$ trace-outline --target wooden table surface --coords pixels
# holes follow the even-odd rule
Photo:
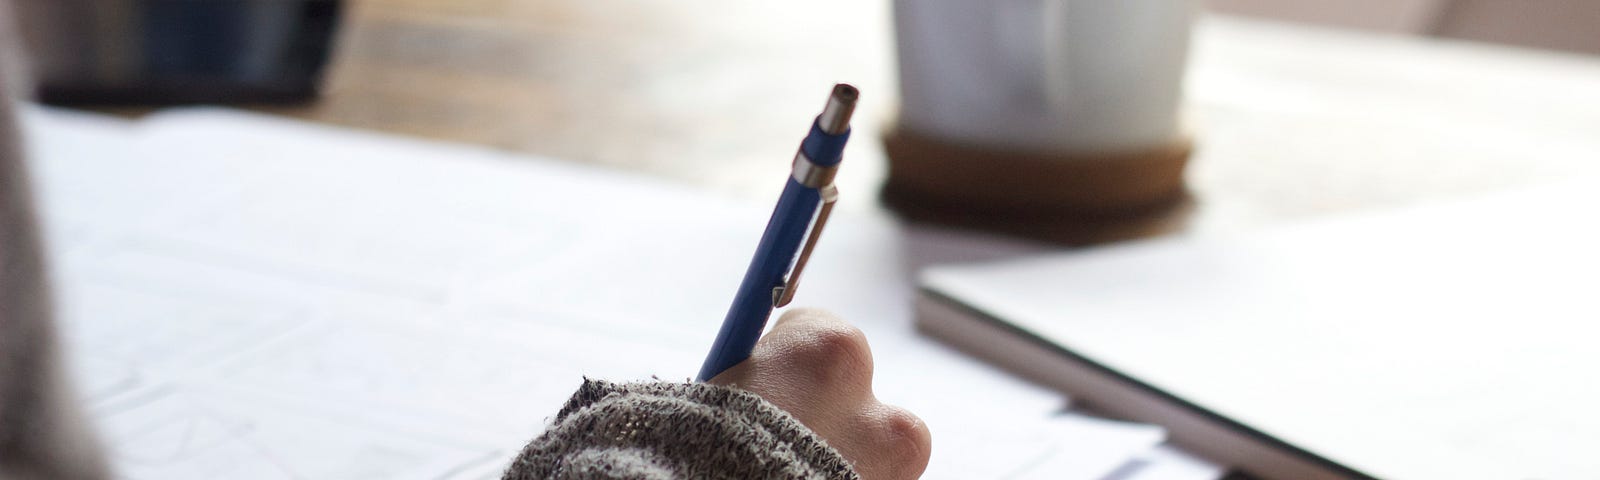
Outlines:
[[[262,108],[267,111],[321,122],[490,146],[657,176],[757,201],[774,199],[798,142],[833,82],[848,81],[864,91],[855,135],[839,179],[845,211],[881,213],[875,194],[886,170],[879,135],[895,116],[896,90],[889,2],[725,2],[701,0],[357,0],[350,3],[323,99],[309,106]],[[1600,172],[1600,58],[1446,41],[1336,31],[1205,16],[1196,30],[1187,85],[1186,114],[1200,146],[1188,175],[1200,204],[1189,231],[1224,231],[1336,213],[1382,208]]]

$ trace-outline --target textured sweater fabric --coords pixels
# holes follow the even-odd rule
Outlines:
[[[657,382],[621,384],[588,379],[559,412],[546,432],[527,445],[505,472],[503,480],[569,479],[859,479],[848,461],[798,420],[752,393],[726,387],[705,384]]]

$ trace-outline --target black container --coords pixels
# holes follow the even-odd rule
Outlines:
[[[40,102],[65,105],[135,105],[192,103],[294,103],[316,98],[342,8],[341,0],[16,0],[15,6],[32,61]]]

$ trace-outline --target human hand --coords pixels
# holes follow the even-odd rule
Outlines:
[[[755,393],[789,413],[824,439],[854,465],[861,477],[868,480],[911,479],[918,478],[927,466],[931,450],[931,436],[925,424],[913,414],[901,408],[880,403],[871,390],[873,363],[865,337],[860,330],[821,310],[797,309],[785,313],[767,334],[758,341],[750,358],[711,379],[709,383],[733,386]]]

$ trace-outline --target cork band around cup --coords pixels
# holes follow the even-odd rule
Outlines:
[[[1001,232],[1071,244],[1093,243],[1147,235],[1171,226],[1188,204],[1183,172],[1191,152],[1191,141],[1186,137],[1143,151],[1095,154],[1017,151],[968,146],[938,140],[904,131],[892,130],[883,137],[889,160],[889,176],[882,192],[884,201],[903,216],[914,220]]]

